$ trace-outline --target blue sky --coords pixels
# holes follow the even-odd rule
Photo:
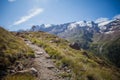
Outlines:
[[[0,25],[7,29],[11,30],[26,29],[31,28],[32,25],[49,24],[58,24],[70,22],[84,20],[92,20],[94,21],[99,18],[107,18],[112,19],[115,15],[119,15],[120,13],[120,0],[0,0]]]

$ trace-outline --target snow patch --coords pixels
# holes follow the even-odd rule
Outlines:
[[[68,28],[70,30],[71,30],[77,27],[76,24],[73,23],[69,25]]]
[[[99,26],[104,26],[108,24],[114,20],[110,20],[108,21],[102,22],[97,25]]]
[[[99,23],[97,24],[102,23],[110,20],[107,18],[98,18],[95,22],[95,23]]]
[[[114,19],[120,19],[120,14],[115,16],[114,15]]]
[[[105,32],[105,34],[111,34],[115,32],[113,31],[107,31],[109,32]]]
[[[46,24],[45,23],[44,28],[48,28],[52,26],[51,24]]]
[[[86,26],[86,21],[78,21],[80,22],[76,22],[75,24],[80,26],[81,27]]]
[[[71,30],[77,27],[82,27],[87,26],[86,21],[79,21],[77,22],[71,23],[68,27],[69,30]]]

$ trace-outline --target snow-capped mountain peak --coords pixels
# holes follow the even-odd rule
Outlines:
[[[38,27],[44,28],[47,28],[52,27],[52,24],[43,24]]]
[[[74,22],[69,25],[68,28],[70,30],[71,30],[77,27],[89,27],[90,28],[96,26],[94,22],[92,21],[77,21],[79,22]]]
[[[86,21],[78,21],[80,22],[75,22],[75,24],[77,24],[82,27],[85,26],[86,26]]]
[[[47,28],[51,27],[53,25],[51,24],[44,24],[44,27]]]
[[[109,20],[107,21],[106,21],[99,23],[98,24],[99,27],[104,26],[108,24],[114,20]]]
[[[86,21],[77,21],[79,22],[74,22],[70,24],[69,23],[68,29],[71,30],[77,27],[82,27],[86,26]]]
[[[54,34],[58,34],[66,32],[71,32],[71,31],[75,32],[78,31],[79,32],[81,30],[86,32],[87,31],[93,33],[99,32],[97,33],[103,33],[108,32],[107,34],[112,32],[109,32],[110,31],[119,30],[120,28],[119,27],[120,23],[119,25],[120,19],[115,19],[111,20],[105,19],[102,20],[98,20],[98,23],[97,23],[93,21],[79,21],[73,22],[62,24],[58,24],[56,25],[52,24],[48,24],[36,25],[32,27],[30,31],[42,31],[49,32]],[[113,27],[114,26],[116,27]]]

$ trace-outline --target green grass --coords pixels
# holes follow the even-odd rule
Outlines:
[[[67,77],[71,77],[71,74],[66,72],[62,73],[58,75],[61,76],[63,78]]]
[[[116,70],[116,68],[111,66],[110,64],[110,66],[103,60],[95,56],[91,53],[87,52],[83,50],[82,51],[78,50],[75,50],[69,47],[69,42],[63,39],[57,37],[53,35],[48,34],[43,32],[30,32],[29,34],[28,32],[26,36],[23,32],[21,35],[25,36],[27,38],[33,42],[33,43],[38,45],[39,46],[44,48],[47,53],[51,56],[51,58],[55,60],[56,64],[57,67],[61,69],[65,67],[63,66],[69,67],[67,68],[71,69],[71,76],[67,76],[70,77],[71,77],[75,80],[87,80],[85,79],[89,80],[91,78],[95,80],[118,80],[120,79],[119,75],[120,77],[120,72]],[[63,77],[67,75],[66,74],[62,74]]]
[[[9,32],[4,29],[0,27],[0,33],[1,31],[0,36],[0,62],[1,60],[4,61],[0,63],[0,64],[2,67],[6,67],[9,66],[9,65],[14,63],[15,61],[16,60],[23,57],[34,57],[34,51],[33,53],[32,49],[25,45],[25,44],[22,39],[16,36],[15,36]]]
[[[24,60],[28,58],[34,57],[34,53],[32,49],[28,47],[22,39],[23,38],[18,37],[14,34],[11,33],[4,29],[0,27],[0,70],[7,70],[8,67],[12,66],[17,62],[15,61],[20,61]],[[16,77],[17,80],[17,77],[17,76],[14,76],[12,77],[11,78],[11,79],[9,79],[8,78],[5,80],[14,80],[16,79],[12,79],[13,78],[15,78]],[[22,76],[25,77],[25,75]],[[23,79],[26,80],[26,79],[27,78]],[[27,79],[30,80],[32,79]]]
[[[36,80],[36,78],[30,74],[26,74],[28,73],[24,74],[11,75],[6,76],[3,80]]]

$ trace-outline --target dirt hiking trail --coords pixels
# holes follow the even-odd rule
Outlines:
[[[52,59],[50,59],[50,57],[45,51],[43,48],[36,46],[38,45],[33,44],[29,41],[25,41],[28,46],[34,50],[35,54],[35,58],[33,62],[34,62],[34,66],[37,70],[38,71],[38,75],[37,80],[70,80],[68,79],[67,79],[60,77],[60,74],[64,72],[56,68],[56,65],[55,67],[54,63]]]

